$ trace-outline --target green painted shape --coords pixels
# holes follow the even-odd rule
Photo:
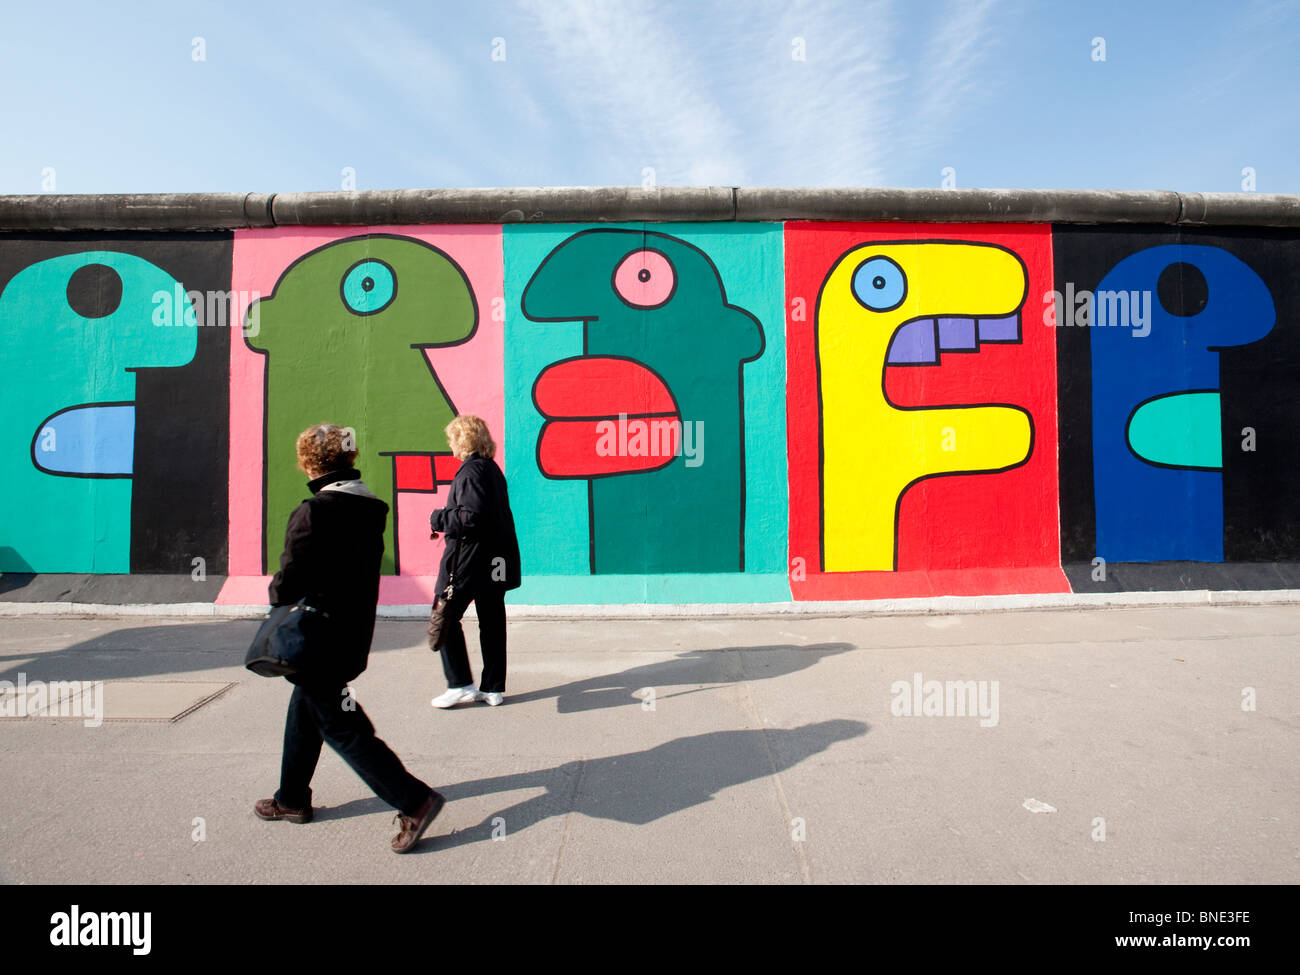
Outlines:
[[[523,314],[536,322],[586,320],[586,353],[633,358],[662,377],[678,403],[682,420],[703,431],[702,462],[690,467],[682,455],[660,470],[596,478],[591,481],[591,525],[594,572],[604,574],[741,572],[744,476],[741,448],[742,363],[758,358],[764,347],[763,330],[752,313],[724,302],[724,288],[713,262],[703,251],[674,236],[640,230],[601,229],[576,233],[549,254],[521,296]],[[677,287],[665,305],[646,309],[632,307],[619,298],[610,281],[624,257],[642,248],[658,250],[673,264]]]
[[[308,492],[296,461],[296,439],[304,429],[324,421],[355,429],[362,477],[373,492],[395,509],[393,453],[443,453],[449,449],[443,430],[456,411],[436,380],[422,348],[462,343],[474,333],[478,312],[469,283],[458,265],[440,250],[413,238],[378,235],[343,239],[306,254],[283,272],[272,295],[254,304],[244,325],[247,346],[267,355],[265,419],[265,551],[267,572],[278,568],[288,516]],[[381,261],[393,270],[395,294],[380,310],[360,315],[346,301],[344,283],[355,265],[366,260]],[[398,572],[393,516],[385,530],[384,574]]]
[[[1146,402],[1136,410],[1129,423],[1127,434],[1130,447],[1138,457],[1151,463],[1172,467],[1222,469],[1221,396],[1216,392],[1190,392],[1166,396]]]
[[[4,432],[0,439],[0,505],[7,514],[0,522],[0,571],[123,573],[130,572],[131,478],[54,475],[36,468],[31,451],[45,449],[39,434],[45,420],[58,411],[88,403],[134,402],[136,391],[133,369],[182,366],[192,360],[198,346],[193,307],[186,302],[184,317],[172,314],[171,302],[180,284],[167,272],[144,258],[119,252],[93,250],[43,260],[18,271],[0,294],[0,414],[4,419]],[[98,318],[85,318],[68,306],[67,289],[72,274],[87,265],[104,265],[116,272],[122,283],[121,299],[115,311]]]

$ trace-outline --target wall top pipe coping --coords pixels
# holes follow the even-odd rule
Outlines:
[[[655,222],[815,221],[1004,222],[1070,224],[1138,224],[1300,228],[1300,195],[1241,193],[1181,193],[1170,191],[724,187],[538,187],[534,188],[343,191],[274,194],[244,193],[109,194],[0,196],[0,232],[101,231],[117,230],[206,231],[279,226],[362,226],[366,225]]]

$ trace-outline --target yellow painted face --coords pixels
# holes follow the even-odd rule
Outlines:
[[[884,371],[888,363],[938,364],[940,349],[976,351],[981,341],[1019,341],[1021,328],[1014,317],[1026,298],[1027,271],[1015,254],[996,246],[957,242],[892,242],[860,245],[842,256],[823,284],[816,317],[822,454],[823,564],[826,572],[888,570],[896,568],[896,513],[901,495],[918,479],[946,474],[998,471],[1023,462],[1032,448],[1032,425],[1028,413],[1016,407],[991,404],[896,406],[884,391]]]
[[[884,367],[891,340],[900,327],[914,320],[948,317],[975,318],[1000,318],[1016,313],[1025,299],[1027,287],[1026,269],[1014,254],[998,246],[959,242],[908,242],[866,243],[844,254],[828,275],[819,297],[817,319],[819,357],[822,368],[861,370]]]

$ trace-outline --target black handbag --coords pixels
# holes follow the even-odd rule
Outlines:
[[[441,594],[437,594],[431,607],[429,623],[427,631],[429,649],[435,653],[440,653],[442,645],[445,641],[449,622],[446,618],[446,605],[455,593],[455,568],[453,564],[448,566],[448,584]],[[457,539],[457,546],[454,554],[455,562],[459,562],[461,542]]]
[[[445,614],[447,602],[453,595],[455,591],[454,572],[449,571],[448,584],[442,594],[436,595],[431,608],[428,630],[428,645],[433,653],[440,653],[442,645],[445,641],[448,627],[448,621]]]
[[[309,605],[306,596],[295,604],[273,607],[259,628],[246,654],[245,668],[261,676],[272,677],[296,675],[312,669],[310,660],[323,652],[328,638],[329,614]]]

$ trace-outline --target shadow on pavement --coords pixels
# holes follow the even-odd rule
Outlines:
[[[803,646],[785,645],[723,648],[685,652],[673,660],[632,668],[610,675],[603,675],[548,689],[508,697],[507,705],[556,697],[559,713],[572,713],[599,708],[642,703],[633,693],[647,686],[658,688],[703,683],[696,679],[703,676],[710,687],[718,685],[717,674],[701,675],[692,664],[713,665],[708,656],[720,650],[768,655],[745,671],[721,677],[726,681],[778,678],[812,666],[824,657],[854,649],[850,643],[829,643]],[[679,758],[667,749],[692,741],[692,747],[724,747],[741,739],[725,736],[753,736],[759,732],[738,731],[703,735],[671,743],[656,750],[622,758],[649,757],[651,762],[664,762],[670,771]],[[537,786],[549,777],[559,783],[580,764],[569,763],[554,769],[529,774],[528,783],[467,791],[469,785],[435,786],[449,798]],[[835,735],[813,750],[818,751],[837,740],[866,733],[867,726],[860,722],[832,721],[797,729],[799,745],[815,740],[814,728]],[[386,804],[373,796],[332,806],[316,806],[316,819],[333,819],[372,814],[389,809]],[[773,729],[767,731],[770,747],[775,747],[795,732]],[[507,783],[518,776],[481,781]],[[678,692],[684,694],[710,688],[704,687]],[[770,774],[770,766],[758,771],[760,775]],[[861,730],[840,735],[847,727]],[[659,700],[677,695],[657,694]]]
[[[527,789],[545,789],[543,793],[496,812],[476,826],[448,835],[437,835],[438,822],[414,853],[429,853],[491,839],[495,828],[510,836],[549,818],[573,813],[640,826],[711,800],[721,790],[786,770],[838,742],[865,735],[870,728],[865,722],[835,719],[791,729],[776,728],[711,732],[680,738],[642,751],[588,760],[571,761],[552,768],[438,786],[450,803],[471,797]],[[349,815],[371,810],[369,799],[347,804]]]
[[[28,660],[14,664],[0,664],[0,680],[16,680],[19,671],[25,673],[28,680],[102,680],[185,674],[189,672],[242,665],[245,653],[260,624],[259,620],[221,620],[182,624],[126,627],[53,651],[32,651]],[[10,643],[5,649],[6,655],[26,657],[21,646]]]
[[[824,658],[856,649],[852,644],[838,642],[806,645],[775,645],[711,648],[680,653],[674,659],[629,669],[615,674],[597,676],[542,690],[507,695],[507,705],[555,697],[558,713],[572,713],[626,705],[640,705],[643,700],[636,692],[653,687],[657,700],[710,689],[696,686],[674,693],[663,693],[662,688],[687,685],[715,685],[750,680],[779,678],[811,667]],[[734,672],[721,674],[716,673],[717,654],[730,652],[758,656],[747,668],[737,667]]]
[[[32,651],[29,659],[20,646],[8,645],[5,654],[22,658],[22,663],[0,664],[0,680],[16,681],[20,671],[29,680],[100,680],[183,675],[190,672],[242,665],[244,654],[261,621],[257,620],[223,620],[121,628],[52,652]],[[670,660],[508,697],[506,704],[556,698],[558,713],[571,713],[642,702],[634,693],[646,687],[659,689],[682,685],[714,685],[746,679],[765,679],[782,676],[810,667],[824,657],[854,649],[848,642],[819,644],[713,648],[685,652]],[[736,651],[759,656],[749,670],[719,675],[714,664],[718,651]],[[411,642],[395,635],[389,626],[377,631],[371,654],[412,647]],[[430,652],[426,670],[417,675],[436,685],[441,676],[439,659]],[[678,693],[695,693],[700,687]]]
[[[0,680],[15,681],[20,671],[30,680],[103,680],[175,675],[227,666],[242,666],[245,654],[262,620],[258,619],[224,619],[190,623],[126,627],[53,651],[33,651],[28,655],[19,644],[5,647],[5,655],[32,659],[20,664],[0,664]],[[423,635],[414,642],[399,635],[388,625],[377,630],[371,654],[422,645]],[[427,677],[431,687],[441,676],[441,663],[425,646],[429,656]]]

